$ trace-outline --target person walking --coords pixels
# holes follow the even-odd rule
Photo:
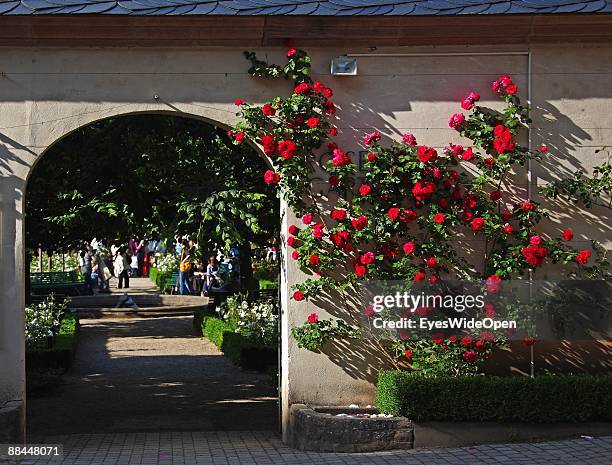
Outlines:
[[[123,253],[121,249],[118,250],[115,256],[113,263],[115,275],[118,279],[117,289],[122,289],[125,284],[125,288],[129,288],[129,275],[130,263],[128,260],[128,255],[131,250],[128,246]]]
[[[188,243],[184,238],[181,242],[181,249],[179,269],[179,290],[181,295],[191,295],[192,291],[190,281],[190,275],[192,263],[191,262],[191,257],[189,248]]]
[[[82,250],[80,254],[80,258],[79,262],[80,266],[80,270],[82,274],[84,279],[83,284],[83,295],[93,295],[92,280],[91,276],[92,274],[92,260],[91,245],[85,245]]]

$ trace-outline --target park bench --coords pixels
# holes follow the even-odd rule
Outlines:
[[[64,272],[34,272],[30,273],[30,285],[32,294],[41,295],[47,295],[52,293],[70,295],[78,295],[83,283],[82,277],[75,271],[66,271]]]
[[[162,293],[170,292],[172,294],[178,293],[179,289],[178,290],[179,284],[179,271],[174,271],[171,277],[165,280],[160,283],[160,289]]]

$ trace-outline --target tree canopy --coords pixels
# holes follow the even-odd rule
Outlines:
[[[146,114],[106,119],[81,128],[52,146],[35,168],[28,185],[26,213],[26,238],[28,247],[52,251],[71,250],[94,236],[109,243],[123,243],[133,236],[141,238],[171,238],[176,234],[189,235],[205,246],[209,243],[255,242],[262,245],[278,232],[279,205],[276,196],[260,179],[267,165],[254,149],[246,145],[236,146],[231,144],[225,131],[210,124],[189,118]]]

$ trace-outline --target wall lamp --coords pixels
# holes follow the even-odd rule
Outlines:
[[[331,64],[331,74],[339,76],[353,76],[357,75],[357,60],[354,58],[350,58],[346,56],[341,56],[332,59]]]

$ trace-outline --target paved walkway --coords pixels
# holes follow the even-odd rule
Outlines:
[[[296,451],[283,445],[276,434],[263,432],[185,432],[181,433],[156,433],[60,436],[43,438],[46,443],[64,443],[64,456],[53,460],[43,459],[22,461],[21,464],[104,465],[278,465],[282,464],[303,465],[398,465],[402,464],[453,465],[527,464],[540,465],[592,465],[612,463],[612,438],[580,439],[530,444],[508,444],[446,449],[438,449],[352,454],[327,454]]]
[[[79,346],[75,366],[57,390],[43,397],[29,397],[27,409],[29,434],[37,436],[46,434],[101,433],[163,431],[192,431],[246,429],[276,431],[278,414],[275,381],[267,374],[248,372],[235,366],[207,340],[193,334],[192,317],[165,317],[163,318],[82,320]]]
[[[110,288],[111,293],[116,294],[121,294],[125,293],[132,294],[160,294],[159,288],[155,284],[150,278],[130,278],[130,287],[126,289],[117,289],[117,282],[118,284],[117,278],[113,277],[110,282]]]

